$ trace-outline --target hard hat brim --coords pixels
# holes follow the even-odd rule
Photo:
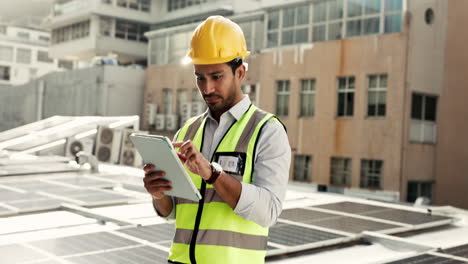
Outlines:
[[[242,57],[240,58],[244,59],[247,56],[249,56],[251,52],[247,51],[246,52],[240,55],[233,56],[221,58],[192,58],[189,56],[184,57],[182,61],[182,64],[205,65],[212,64],[219,64],[228,62],[236,58]]]

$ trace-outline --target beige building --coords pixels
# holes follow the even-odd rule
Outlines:
[[[468,132],[468,109],[462,104],[468,93],[465,82],[468,68],[468,54],[464,46],[468,37],[463,28],[468,22],[468,18],[463,10],[467,10],[468,2],[463,0],[382,0],[366,1],[328,0],[324,1],[261,1],[260,7],[249,13],[237,14],[235,8],[230,17],[243,28],[252,56],[248,57],[249,71],[243,88],[259,107],[278,115],[287,127],[293,154],[290,176],[291,181],[307,183],[312,188],[376,199],[414,202],[420,196],[429,197],[434,204],[468,208],[468,197],[463,194],[468,187],[468,140],[464,137]],[[166,129],[153,119],[171,115],[185,121],[185,105],[200,100],[191,66],[181,66],[179,62],[189,44],[190,34],[199,22],[151,31],[146,34],[150,43],[145,93],[145,107],[158,105],[157,115],[146,113],[143,117],[143,129],[150,129],[154,133],[172,135],[176,128]]]

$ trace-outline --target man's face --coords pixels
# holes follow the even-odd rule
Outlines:
[[[224,112],[228,110],[243,97],[240,88],[240,84],[245,74],[245,70],[244,66],[240,66],[236,71],[236,74],[233,74],[231,67],[224,63],[219,64],[205,65],[194,65],[197,84],[198,88],[206,103],[212,112]]]

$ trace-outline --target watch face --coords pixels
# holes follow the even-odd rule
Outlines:
[[[216,163],[217,162],[212,162],[211,164],[216,171],[221,172],[223,171],[223,169],[220,164]]]

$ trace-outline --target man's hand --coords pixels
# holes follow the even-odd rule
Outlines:
[[[200,175],[204,180],[208,180],[211,176],[212,173],[211,166],[208,160],[206,160],[202,153],[201,154],[191,140],[188,140],[184,142],[173,142],[173,147],[180,148],[178,154],[180,158],[191,172]]]
[[[155,171],[156,167],[152,164],[146,164],[144,167],[145,175],[144,180],[144,186],[148,193],[149,193],[156,199],[161,199],[166,195],[162,192],[172,190],[172,183],[169,181],[161,178],[165,176],[165,171]]]

